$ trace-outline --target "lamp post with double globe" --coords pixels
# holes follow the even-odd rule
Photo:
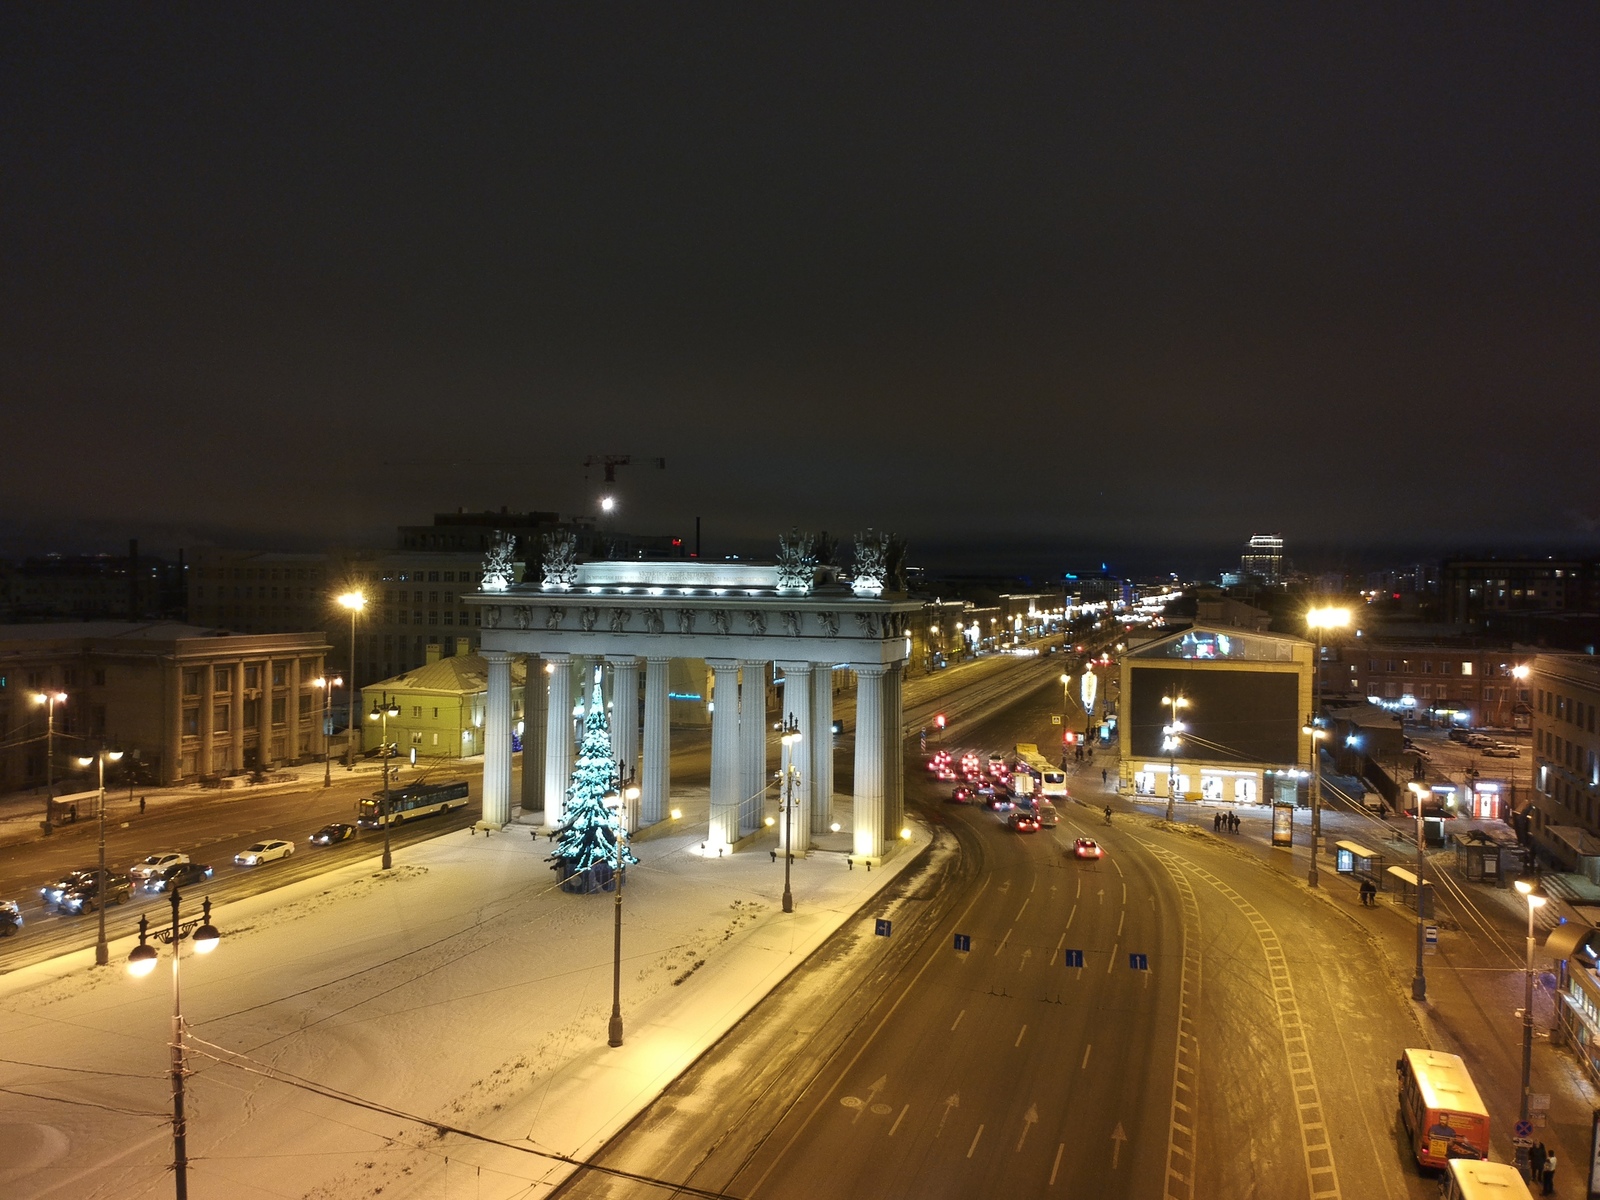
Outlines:
[[[347,735],[346,764],[347,770],[353,771],[355,697],[356,665],[356,622],[366,603],[366,596],[360,590],[352,590],[337,597],[338,604],[349,611],[351,624],[350,643],[350,669],[347,678]]]
[[[93,755],[79,756],[78,763],[85,767],[96,764],[98,769],[98,866],[96,907],[98,916],[98,933],[96,947],[96,966],[106,966],[109,961],[105,922],[106,892],[105,787],[105,765],[107,761],[116,762],[124,756],[122,750],[103,749]]]

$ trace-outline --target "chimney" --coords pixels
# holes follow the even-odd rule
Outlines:
[[[458,636],[455,640],[455,656],[460,657],[464,657],[471,654],[471,641],[470,637]]]
[[[426,644],[425,657],[425,665],[430,665],[440,661],[442,654],[442,645],[437,642],[430,642]]]

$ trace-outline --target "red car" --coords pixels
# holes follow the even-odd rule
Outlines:
[[[1040,830],[1040,823],[1038,817],[1033,813],[1027,810],[1019,810],[1012,813],[1009,822],[1010,827],[1015,831],[1020,833],[1027,832],[1036,832]]]
[[[1075,843],[1074,856],[1080,859],[1100,859],[1104,853],[1102,848],[1094,839],[1084,838],[1078,838]]]

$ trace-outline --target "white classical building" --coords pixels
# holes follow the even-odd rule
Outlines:
[[[848,667],[857,678],[853,804],[853,853],[877,859],[900,828],[903,814],[902,675],[909,653],[911,621],[921,606],[894,589],[896,546],[886,538],[868,538],[850,584],[841,583],[834,569],[813,565],[808,539],[785,540],[780,564],[612,561],[574,563],[560,544],[546,545],[539,577],[514,584],[508,548],[486,563],[483,590],[463,600],[483,609],[481,651],[488,664],[483,819],[498,826],[511,820],[511,664],[517,655],[526,658],[522,810],[541,813],[544,827],[558,826],[575,756],[573,663],[605,664],[612,676],[614,746],[624,770],[637,769],[641,825],[659,821],[670,812],[668,672],[673,658],[704,659],[714,676],[708,849],[718,853],[761,829],[769,786],[768,739],[775,723],[793,718],[802,736],[801,796],[810,820],[792,820],[793,851],[801,854],[833,822],[832,670]],[[773,663],[782,674],[782,712],[768,713],[766,681]],[[644,670],[642,740],[636,699]]]

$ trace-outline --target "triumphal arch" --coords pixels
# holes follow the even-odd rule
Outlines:
[[[545,827],[558,826],[574,760],[572,663],[606,664],[612,675],[614,745],[620,762],[638,772],[641,825],[660,821],[670,812],[669,667],[674,658],[704,659],[714,676],[708,850],[731,847],[760,827],[769,786],[768,745],[774,722],[795,719],[801,734],[801,799],[809,820],[792,820],[793,849],[802,853],[833,821],[833,671],[848,668],[856,680],[852,842],[855,855],[878,858],[901,827],[903,808],[902,676],[908,658],[910,621],[921,606],[904,595],[903,547],[894,538],[870,532],[857,536],[854,568],[847,574],[819,559],[817,538],[797,533],[780,539],[778,562],[576,561],[570,540],[548,534],[537,569],[519,581],[513,546],[501,541],[486,560],[481,590],[462,599],[482,610],[481,650],[488,663],[483,816],[490,825],[506,824],[512,813],[511,663],[516,655],[527,659],[523,741],[523,812],[541,811]],[[782,712],[768,712],[766,678],[774,663],[782,677]],[[641,670],[644,695],[642,729],[637,702]]]

